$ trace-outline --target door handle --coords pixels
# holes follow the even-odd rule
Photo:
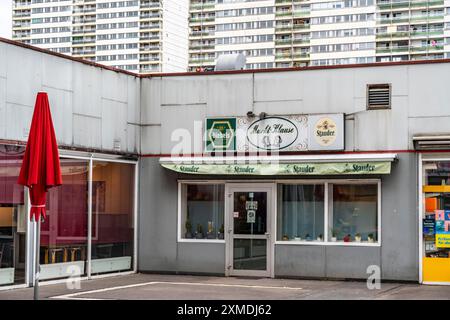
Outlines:
[[[265,234],[267,238],[270,238],[270,234],[271,233],[267,232]]]

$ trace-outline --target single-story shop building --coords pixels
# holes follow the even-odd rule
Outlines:
[[[30,286],[33,280],[34,230],[28,219],[29,203],[27,190],[16,183],[28,134],[36,92],[48,91],[61,159],[64,186],[50,190],[47,202],[48,218],[42,226],[40,255],[42,281],[63,279],[78,273],[86,279],[129,272],[159,272],[235,276],[366,279],[376,269],[383,280],[398,280],[432,284],[450,284],[450,70],[450,60],[420,61],[290,69],[140,76],[2,39],[0,43],[0,289]]]

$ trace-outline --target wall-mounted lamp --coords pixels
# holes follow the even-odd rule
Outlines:
[[[247,113],[247,117],[252,118],[254,118],[256,116],[253,111],[248,111]]]
[[[268,116],[266,112],[262,112],[259,114],[259,118],[261,119],[264,119]]]

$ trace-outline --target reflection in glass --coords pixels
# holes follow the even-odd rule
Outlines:
[[[233,268],[236,270],[267,270],[267,240],[263,239],[234,239],[233,264]]]
[[[331,241],[358,242],[377,242],[378,218],[377,212],[378,206],[378,184],[332,184],[332,196],[333,200],[330,209],[330,220],[332,227],[331,231],[329,235]]]
[[[24,188],[16,183],[17,181],[24,152],[24,147],[8,145],[0,145],[0,286],[2,286],[25,283],[26,243],[27,214],[24,199]]]
[[[101,273],[112,272],[131,269],[132,265],[134,234],[134,206],[135,164],[93,161],[92,201],[92,274]]]
[[[50,189],[47,195],[47,203],[46,207],[47,219],[41,225],[40,253],[41,275],[41,280],[56,278],[69,277],[74,271],[73,267],[77,267],[76,273],[82,275],[86,274],[87,246],[88,193],[88,180],[89,162],[85,160],[65,159],[60,159],[63,184],[59,187]],[[66,268],[70,265],[71,269]]]
[[[234,234],[259,235],[264,235],[267,231],[267,192],[234,192],[233,220],[234,224]]]
[[[181,237],[188,239],[192,238],[201,239],[224,239],[224,184],[184,184],[182,189],[183,205],[181,221]]]
[[[323,241],[324,227],[324,184],[312,185],[287,185],[279,185],[278,189],[279,197],[278,222],[278,227],[277,240],[283,240],[308,241]]]

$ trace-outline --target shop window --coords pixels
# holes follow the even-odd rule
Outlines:
[[[449,271],[450,263],[450,161],[424,161],[422,165],[423,167],[423,184],[422,188],[423,192],[422,229],[422,257],[423,269],[422,280],[426,283],[450,283],[450,275]]]
[[[8,145],[0,145],[0,286],[5,286],[25,283],[26,243],[27,213],[24,197],[24,190],[23,186],[18,185],[17,181],[24,152],[24,147]]]
[[[135,164],[93,161],[92,198],[92,274],[113,272],[131,270],[133,265],[134,237],[134,206]]]
[[[329,184],[330,197],[329,202],[329,221],[331,228],[329,235],[329,240],[333,242],[360,242],[373,243],[378,241],[378,184]]]
[[[180,232],[180,238],[185,239],[224,239],[224,184],[181,184],[182,206],[180,224],[179,228]]]
[[[277,240],[312,241],[323,241],[324,237],[324,184],[299,185],[289,184],[283,184],[278,186],[278,227]]]
[[[87,272],[86,268],[87,254],[87,231],[88,209],[88,183],[89,161],[85,160],[65,159],[60,159],[61,169],[63,184],[59,187],[50,189],[47,196],[46,212],[47,218],[41,225],[40,250],[41,276],[39,277],[43,280],[67,277],[74,272],[79,275],[85,275]]]

